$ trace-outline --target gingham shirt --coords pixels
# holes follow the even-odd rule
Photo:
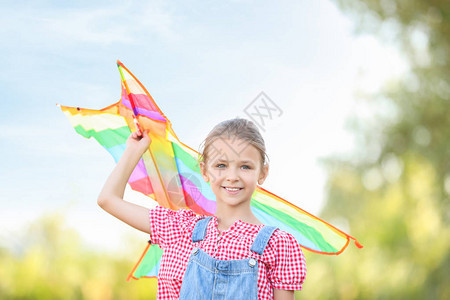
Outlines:
[[[252,252],[250,248],[259,230],[263,225],[249,224],[239,220],[219,236],[218,221],[215,215],[208,224],[206,237],[203,241],[192,243],[191,237],[196,221],[206,216],[197,215],[191,210],[184,209],[175,211],[159,206],[154,209],[150,210],[151,242],[160,246],[164,250],[159,271],[157,297],[159,299],[178,299],[181,287],[183,275],[186,269],[188,260],[194,246],[202,249],[212,257],[223,260],[253,258],[258,261],[258,299],[273,299],[273,288],[289,290],[301,290],[306,273],[306,265],[303,253],[298,243],[292,235],[280,230],[276,230],[269,241],[263,255]]]

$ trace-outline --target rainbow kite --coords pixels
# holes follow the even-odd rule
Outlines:
[[[205,182],[201,176],[197,159],[199,154],[194,150],[179,141],[172,129],[171,123],[162,112],[146,89],[119,60],[117,64],[121,75],[122,95],[119,102],[100,110],[94,110],[75,107],[60,106],[77,132],[87,138],[93,137],[112,155],[117,163],[126,147],[126,141],[132,130],[136,130],[136,125],[148,131],[152,142],[134,170],[128,182],[132,189],[142,193],[157,201],[159,205],[173,209],[188,208],[199,214],[214,215],[216,206],[215,197],[209,184]],[[262,188],[257,187],[251,201],[251,208],[256,217],[264,224],[275,226],[292,234],[303,248],[321,254],[337,255],[344,251],[352,238],[358,248],[362,247],[355,238],[345,233],[322,220]],[[155,277],[158,273],[162,251],[159,246],[148,244],[142,256],[127,278]]]

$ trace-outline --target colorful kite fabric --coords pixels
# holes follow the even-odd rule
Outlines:
[[[136,121],[143,130],[148,130],[152,142],[134,170],[128,182],[132,189],[142,193],[157,201],[159,205],[173,209],[189,208],[199,214],[214,215],[216,206],[216,200],[209,184],[205,182],[201,176],[198,161],[199,153],[179,141],[172,129],[171,122],[166,118],[142,84],[118,60],[118,67],[121,75],[122,95],[120,102],[99,110],[60,106],[77,132],[87,138],[95,138],[113,157],[117,163],[126,147],[126,141],[131,132],[136,130]],[[252,196],[251,208],[256,217],[264,224],[275,226],[292,234],[303,248],[317,253],[335,255],[340,254],[347,246],[352,238],[358,247],[362,247],[356,239],[283,199],[258,186]],[[149,245],[128,278],[157,277],[162,250],[156,245]]]

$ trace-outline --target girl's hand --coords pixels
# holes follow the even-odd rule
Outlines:
[[[142,155],[149,147],[151,143],[151,139],[148,135],[148,130],[146,130],[141,134],[141,133],[136,131],[131,133],[126,142],[127,148],[134,149],[132,150],[136,151]]]

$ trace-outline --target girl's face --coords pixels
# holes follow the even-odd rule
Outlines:
[[[219,203],[231,206],[238,206],[244,204],[249,204],[252,195],[256,187],[256,184],[262,184],[268,174],[268,166],[261,167],[261,157],[259,151],[252,145],[245,141],[235,138],[217,138],[210,146],[208,150],[208,161],[200,163],[202,174],[205,181],[209,182],[218,202]]]

